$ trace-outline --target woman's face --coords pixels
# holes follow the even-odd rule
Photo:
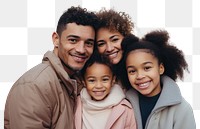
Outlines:
[[[97,32],[97,45],[99,53],[104,55],[108,57],[114,65],[115,64],[119,63],[119,62],[122,58],[122,52],[123,54],[121,47],[121,43],[124,37],[122,34],[116,31],[111,32],[109,29],[105,28],[100,28]]]

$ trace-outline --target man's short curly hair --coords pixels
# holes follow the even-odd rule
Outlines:
[[[98,19],[96,15],[94,14],[96,13],[90,12],[85,8],[77,7],[72,6],[72,7],[65,11],[60,18],[58,22],[56,33],[57,31],[58,35],[61,35],[62,31],[66,29],[66,25],[69,23],[76,23],[78,25],[90,26],[94,28],[96,31]]]
[[[131,21],[131,17],[127,14],[124,12],[117,12],[113,9],[107,10],[104,8],[102,9],[98,12],[96,14],[99,20],[99,23],[97,29],[103,28],[107,28],[111,31],[117,31],[123,35],[124,36],[126,36],[130,34],[134,27],[134,23]]]

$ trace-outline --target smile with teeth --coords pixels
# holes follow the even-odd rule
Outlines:
[[[149,87],[150,83],[150,81],[147,82],[138,84],[138,86],[140,89],[144,89],[148,87]]]
[[[104,91],[93,91],[93,92],[96,96],[100,96],[104,95]]]
[[[112,58],[116,58],[118,54],[118,52],[113,52],[115,53],[108,54],[107,56],[112,59]]]
[[[86,58],[85,56],[73,56],[74,60],[77,62],[84,62]]]

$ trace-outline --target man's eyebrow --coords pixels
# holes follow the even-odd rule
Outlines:
[[[67,38],[73,38],[80,39],[80,37],[76,35],[68,35]],[[96,40],[94,39],[90,38],[85,41],[89,41],[92,42],[90,41],[94,42]]]
[[[100,42],[104,42],[104,40],[98,40],[97,43]]]
[[[93,41],[94,42],[96,40],[92,39],[87,39],[87,41]]]
[[[75,35],[68,35],[67,38],[72,38],[70,37],[75,38],[81,38],[79,36]]]

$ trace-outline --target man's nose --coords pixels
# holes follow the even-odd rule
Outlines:
[[[86,50],[85,47],[84,41],[79,41],[79,42],[76,46],[76,51],[80,53],[85,53]]]

